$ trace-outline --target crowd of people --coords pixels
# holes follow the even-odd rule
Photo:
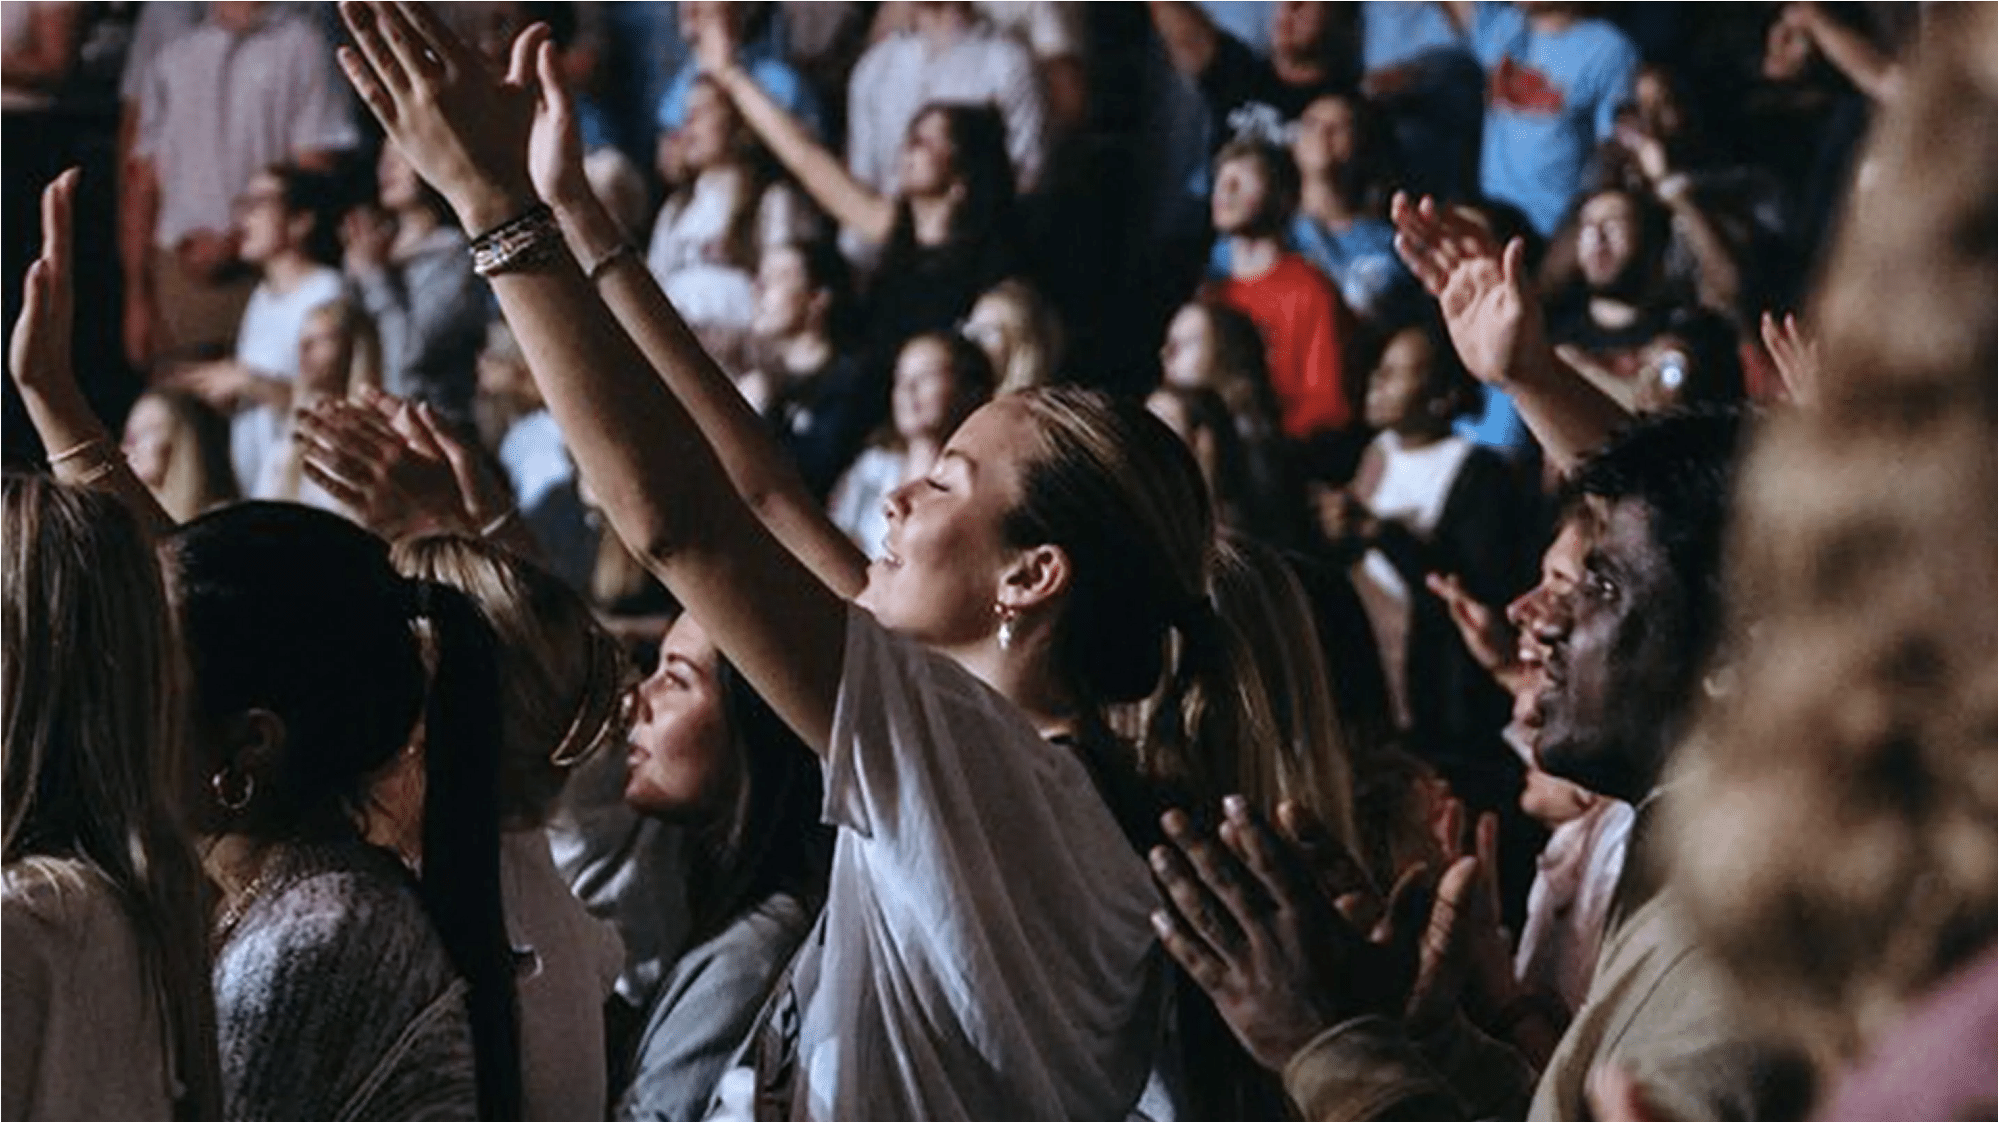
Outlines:
[[[1998,1119],[1998,190],[1998,18],[1980,5],[1362,3],[343,4],[6,5],[8,362],[4,542],[4,1118],[622,1120],[977,1119],[1646,1122]]]

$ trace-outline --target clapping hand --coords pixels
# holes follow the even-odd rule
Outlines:
[[[1279,1071],[1313,1038],[1349,1019],[1365,1015],[1399,1016],[1406,1002],[1418,955],[1414,937],[1423,909],[1418,870],[1405,877],[1385,904],[1365,888],[1365,878],[1349,862],[1312,864],[1308,846],[1276,834],[1236,796],[1226,800],[1227,818],[1214,837],[1194,829],[1183,813],[1172,811],[1162,821],[1171,844],[1154,849],[1151,862],[1170,904],[1152,918],[1166,948],[1210,998],[1248,1052],[1263,1066]]]
[[[492,519],[494,505],[504,509],[467,448],[453,438],[428,407],[377,394],[364,401],[326,399],[298,413],[294,436],[301,446],[304,474],[350,510],[359,521],[390,541],[429,531],[471,532]]]
[[[1457,628],[1467,651],[1509,693],[1516,694],[1524,685],[1526,672],[1517,659],[1517,634],[1502,613],[1474,597],[1464,586],[1459,575],[1430,573],[1425,579],[1425,587],[1443,603]]]
[[[1481,381],[1504,390],[1519,374],[1551,359],[1539,299],[1524,274],[1524,240],[1516,237],[1500,248],[1488,230],[1475,221],[1424,196],[1418,203],[1399,192],[1392,203],[1396,250],[1415,275],[1438,301],[1452,340],[1467,369]]]
[[[448,200],[469,232],[480,234],[516,217],[531,206],[534,198],[528,170],[528,142],[536,111],[534,57],[550,36],[546,25],[531,25],[515,39],[506,76],[495,75],[485,60],[423,4],[346,0],[339,7],[357,46],[338,51],[342,67],[359,95],[412,166]]]

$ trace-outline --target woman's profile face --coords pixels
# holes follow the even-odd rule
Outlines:
[[[946,192],[955,184],[954,145],[947,116],[939,110],[920,115],[911,125],[900,153],[899,179],[904,193],[916,197],[932,197]]]
[[[139,397],[128,415],[122,436],[121,449],[134,474],[150,489],[157,490],[164,485],[171,460],[175,423],[171,409],[165,401],[152,393]]]
[[[882,554],[868,568],[868,583],[857,601],[889,629],[939,649],[965,648],[988,640],[997,626],[996,606],[1002,572],[1015,551],[1004,542],[1004,520],[1019,504],[1022,465],[1039,443],[1037,425],[1023,404],[1007,397],[981,407],[960,426],[928,474],[905,482],[887,498],[888,529]]]
[[[808,325],[813,294],[803,254],[791,245],[778,245],[764,251],[760,258],[755,288],[756,302],[751,325],[752,333],[760,339],[782,339],[801,331]]]
[[[720,657],[708,636],[691,615],[682,614],[663,641],[657,670],[637,687],[627,749],[626,803],[641,813],[676,820],[697,818],[720,801],[732,771],[729,734],[717,669]]]
[[[1161,363],[1165,381],[1170,384],[1187,388],[1198,388],[1209,384],[1212,376],[1214,353],[1212,323],[1206,311],[1196,305],[1190,304],[1181,308],[1170,323],[1161,352]]]

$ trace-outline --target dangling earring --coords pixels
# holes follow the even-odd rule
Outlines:
[[[997,632],[998,647],[1003,651],[1010,650],[1014,639],[1017,616],[1017,609],[1001,604],[995,606],[995,611],[1000,620]]]
[[[233,795],[229,790],[230,771],[226,768],[217,771],[211,777],[211,789],[219,806],[230,813],[238,813],[248,806],[254,794],[254,776],[246,773],[242,777],[241,792]]]

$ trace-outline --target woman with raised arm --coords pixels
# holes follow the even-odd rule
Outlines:
[[[969,312],[979,295],[1010,274],[1015,175],[1007,152],[1005,120],[994,106],[932,102],[912,117],[901,150],[897,193],[885,196],[854,177],[836,154],[822,145],[804,124],[784,110],[738,61],[724,20],[709,19],[697,34],[697,54],[706,76],[732,100],[741,118],[822,208],[854,236],[881,252],[866,302],[868,343],[884,359],[912,333],[949,328]]]
[[[500,82],[426,10],[354,3],[342,7],[359,49],[342,52],[343,67],[392,138],[457,208],[551,408],[612,522],[778,713],[824,761],[826,819],[839,829],[826,911],[743,1059],[760,1097],[801,1118],[1123,1118],[1152,1069],[1164,974],[1148,918],[1157,894],[1129,839],[1152,809],[1103,709],[1165,690],[1207,711],[1206,729],[1237,709],[1235,681],[1211,661],[1219,622],[1204,598],[1213,529],[1196,466],[1168,430],[1135,408],[1079,391],[1031,391],[990,404],[965,422],[930,472],[891,495],[887,551],[857,588],[849,568],[829,587],[767,531],[680,399],[659,385],[570,256],[530,186],[525,148],[534,112],[530,60],[553,67],[536,29],[517,42],[510,77]],[[1166,707],[1146,763],[1154,775],[1189,775],[1183,708]],[[708,368],[681,328],[663,332],[669,377],[698,382]]]
[[[519,1116],[520,1078],[511,959],[502,921],[499,876],[495,689],[490,630],[461,592],[395,574],[384,542],[337,516],[292,504],[252,503],[216,510],[177,528],[119,452],[77,385],[67,349],[73,315],[69,253],[75,172],[68,172],[44,196],[44,253],[31,269],[9,365],[58,478],[112,493],[163,546],[163,565],[189,663],[189,770],[199,780],[174,787],[218,899],[209,934],[223,1116],[276,1122],[332,1117],[509,1121]],[[424,865],[420,878],[362,839],[359,826],[371,781],[406,754],[423,758]]]

